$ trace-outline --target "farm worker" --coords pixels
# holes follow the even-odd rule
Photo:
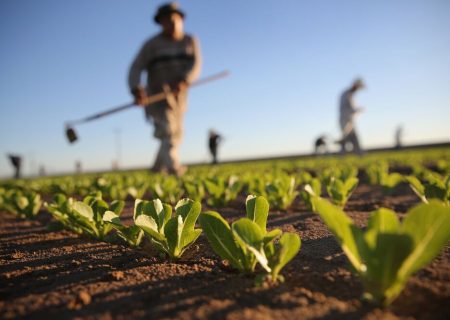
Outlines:
[[[217,158],[217,151],[218,145],[220,142],[222,138],[215,130],[211,129],[209,132],[209,137],[208,142],[209,148],[212,158],[212,164],[216,164],[218,163]]]
[[[12,165],[13,166],[15,171],[14,176],[15,179],[19,179],[21,175],[20,171],[21,171],[22,158],[21,157],[17,155],[9,154],[8,156]]]
[[[328,152],[327,141],[328,140],[326,135],[321,135],[315,140],[314,145],[314,150],[315,154],[327,153]]]
[[[135,99],[135,103],[145,107],[145,113],[148,121],[154,123],[154,136],[161,141],[160,147],[151,171],[158,172],[164,172],[180,176],[186,171],[186,167],[180,165],[178,154],[178,148],[181,142],[183,133],[183,119],[187,106],[187,90],[190,84],[198,78],[200,72],[201,58],[198,40],[194,37],[184,33],[184,12],[179,9],[177,3],[169,3],[159,7],[154,17],[154,21],[161,26],[161,32],[145,42],[132,63],[128,79],[129,87]],[[149,105],[145,105],[145,101],[148,96],[168,90],[173,92],[166,100]],[[147,82],[144,86],[140,80],[143,70],[147,75]]]
[[[395,131],[395,147],[396,149],[400,149],[402,146],[402,145],[403,127],[401,125],[397,127]]]
[[[363,154],[359,143],[358,137],[355,130],[354,123],[354,119],[355,115],[363,111],[364,108],[356,107],[353,97],[356,92],[361,89],[366,87],[362,79],[356,79],[353,83],[351,87],[343,92],[340,99],[340,126],[342,133],[342,139],[337,142],[341,144],[341,151],[345,153],[347,144],[352,144],[352,151],[360,155]]]

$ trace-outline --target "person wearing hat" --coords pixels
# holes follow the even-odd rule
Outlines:
[[[147,119],[154,124],[154,136],[161,141],[160,147],[151,171],[160,172],[166,172],[170,174],[182,175],[187,168],[180,165],[178,154],[178,148],[181,142],[183,133],[183,120],[187,105],[187,90],[190,84],[198,78],[201,66],[201,57],[199,43],[194,36],[184,33],[184,23],[185,13],[179,9],[177,3],[169,3],[159,7],[153,21],[161,26],[161,32],[157,34],[145,42],[132,63],[129,71],[128,82],[130,90],[134,97],[136,104],[144,106]],[[168,90],[173,92],[166,100],[149,105],[145,103],[147,96]],[[144,71],[148,77],[146,85],[141,84],[141,76]]]
[[[363,153],[359,143],[359,140],[355,130],[354,123],[354,119],[355,115],[363,111],[363,108],[357,107],[354,102],[353,95],[359,90],[366,87],[362,79],[356,79],[353,83],[349,89],[345,90],[341,96],[340,101],[340,126],[342,133],[342,139],[337,142],[341,145],[341,152],[345,153],[349,144],[352,146],[352,151],[360,155]]]

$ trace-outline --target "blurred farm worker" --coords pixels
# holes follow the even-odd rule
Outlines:
[[[220,142],[222,138],[218,133],[211,129],[209,132],[209,138],[208,145],[209,143],[209,148],[212,158],[212,162],[213,164],[217,164],[218,163],[217,158],[217,149]]]
[[[364,108],[356,107],[353,97],[356,92],[361,89],[366,87],[362,79],[356,79],[351,86],[351,87],[343,92],[340,98],[340,118],[339,120],[342,133],[342,137],[340,141],[337,142],[341,144],[341,151],[346,152],[349,145],[352,147],[352,151],[360,155],[362,154],[362,150],[360,146],[358,137],[356,133],[354,123],[354,119],[355,115],[363,111]]]
[[[321,135],[315,140],[314,145],[314,150],[315,154],[319,154],[328,153],[327,138],[325,135]]]
[[[15,171],[14,176],[14,178],[19,179],[21,175],[20,173],[21,169],[22,158],[19,156],[10,154],[8,156],[12,165],[13,166]]]
[[[191,83],[199,77],[201,63],[201,55],[198,40],[194,37],[184,33],[184,12],[179,9],[177,3],[169,3],[159,7],[154,17],[154,21],[161,26],[161,32],[157,34],[145,42],[132,63],[128,78],[129,87],[137,105],[145,106],[145,113],[148,121],[154,123],[154,136],[161,141],[160,147],[151,171],[173,174],[180,176],[186,171],[186,167],[180,165],[178,154],[178,149],[182,139],[184,114],[187,108],[187,91]],[[173,91],[166,100],[149,105],[145,105],[145,101],[148,96],[164,91]],[[147,82],[144,86],[140,80],[143,72],[146,72]]]
[[[402,148],[402,144],[403,128],[402,126],[398,126],[395,132],[395,147],[396,149],[400,149]]]
[[[77,160],[75,163],[75,172],[78,174],[82,173],[82,164],[80,160]]]

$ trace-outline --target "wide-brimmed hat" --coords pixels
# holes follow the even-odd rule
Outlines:
[[[159,7],[157,12],[155,16],[154,17],[154,21],[159,24],[160,24],[160,19],[164,16],[168,15],[172,13],[176,13],[180,15],[183,19],[185,16],[185,15],[183,11],[182,11],[178,8],[178,4],[174,2],[166,4],[165,4]]]

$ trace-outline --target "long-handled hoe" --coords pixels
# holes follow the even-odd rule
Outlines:
[[[73,126],[76,125],[96,120],[115,113],[121,111],[138,106],[133,102],[127,104],[115,107],[92,115],[84,118],[72,121],[66,122],[65,127],[65,131],[67,139],[70,143],[74,143],[78,138]],[[167,99],[174,99],[173,92],[169,89],[165,89],[164,91],[150,96],[147,98],[146,105],[149,105],[153,103]],[[227,71],[223,71],[201,79],[192,83],[191,86],[197,86],[211,82],[228,76],[229,72]]]

